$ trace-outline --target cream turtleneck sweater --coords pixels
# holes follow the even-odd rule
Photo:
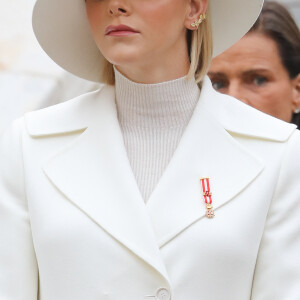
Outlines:
[[[134,82],[128,79],[115,69],[116,86],[116,103],[119,122],[123,136],[125,146],[130,164],[142,196],[145,202],[147,201],[167,166],[175,150],[192,115],[200,95],[200,90],[194,79],[188,81],[183,77],[169,81],[156,84],[142,84]]]

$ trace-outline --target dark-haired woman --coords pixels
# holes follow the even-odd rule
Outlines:
[[[265,2],[261,15],[256,22],[247,35],[232,47],[214,59],[210,68],[209,75],[215,89],[223,93],[229,94],[262,111],[285,121],[294,123],[300,128],[300,31],[292,17],[285,7],[276,2]]]

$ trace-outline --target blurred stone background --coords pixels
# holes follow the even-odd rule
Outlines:
[[[53,62],[47,56],[39,46],[33,34],[31,23],[31,13],[35,0],[0,0],[0,105],[0,132],[16,118],[22,116],[25,112],[41,108],[67,100],[85,92],[90,91],[99,87],[99,85],[82,80],[64,71]],[[300,27],[300,0],[280,0],[280,2],[286,5],[290,10]]]
[[[43,108],[72,98],[87,91],[98,88],[98,85],[78,78],[66,72],[55,64],[44,52],[40,47],[34,36],[31,24],[31,14],[35,0],[0,0],[0,107],[0,133],[15,119],[21,116],[26,112],[37,109]]]

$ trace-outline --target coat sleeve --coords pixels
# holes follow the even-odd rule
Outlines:
[[[277,185],[274,194],[266,222],[264,233],[262,238],[254,276],[252,294],[252,300],[281,300],[285,299],[292,300],[300,300],[300,131],[296,130],[290,138],[287,147],[282,163]]]
[[[24,178],[22,154],[22,147],[20,129],[23,123],[23,119],[18,119],[0,138],[0,300],[37,300],[38,276],[37,266],[32,239],[30,222],[24,187]]]

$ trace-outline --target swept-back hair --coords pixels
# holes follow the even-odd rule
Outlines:
[[[269,1],[264,4],[261,14],[258,19],[249,32],[256,32],[261,33],[269,37],[275,41],[277,45],[282,62],[292,80],[300,73],[300,32],[298,27],[293,18],[287,9],[282,5],[274,1]]]

